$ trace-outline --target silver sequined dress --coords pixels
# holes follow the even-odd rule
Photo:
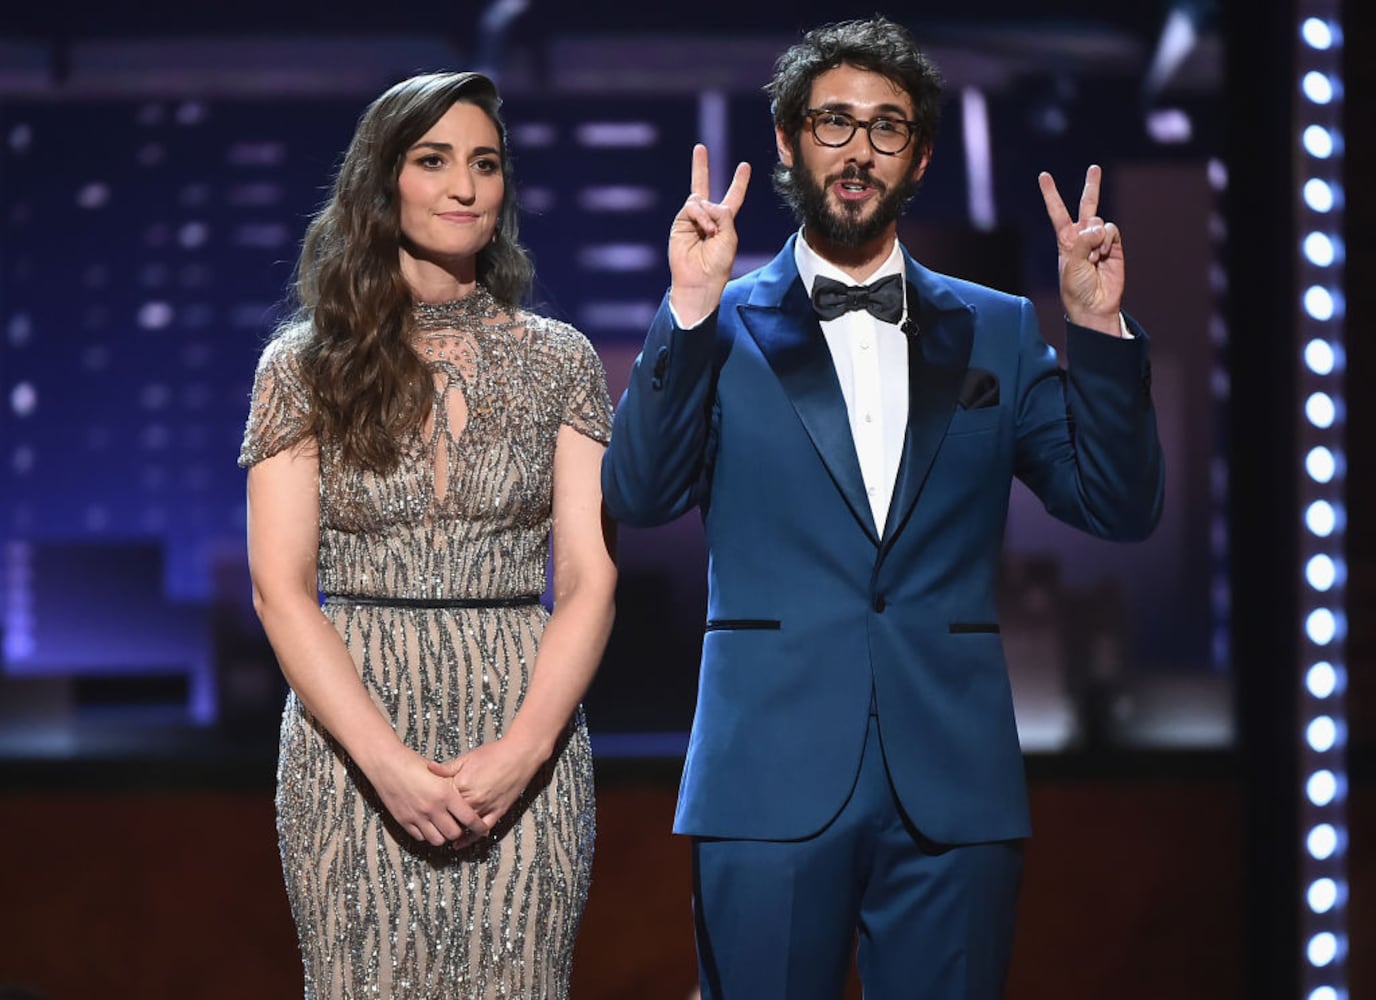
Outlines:
[[[592,759],[580,709],[555,755],[490,840],[460,852],[414,841],[391,820],[357,768],[293,694],[288,696],[282,724],[276,801],[280,852],[303,959],[307,1000],[484,1000],[491,997],[548,1000],[567,997],[575,934],[588,889],[594,832]],[[568,325],[501,306],[482,287],[458,302],[417,311],[417,347],[433,371],[436,396],[430,424],[392,473],[377,475],[342,466],[327,446],[320,455],[319,587],[324,593],[402,598],[509,598],[545,590],[555,441],[563,424],[604,443],[609,438],[611,407],[601,363],[586,338]],[[406,743],[427,758],[444,761],[500,735],[522,700],[547,614],[541,605],[433,609],[328,603],[324,610],[344,639],[366,687]],[[240,464],[246,467],[302,440],[309,401],[298,370],[305,329],[287,332],[268,345],[258,366]]]

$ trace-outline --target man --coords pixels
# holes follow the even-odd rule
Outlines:
[[[897,220],[929,163],[940,90],[938,74],[902,27],[878,18],[817,28],[781,57],[769,87],[779,147],[775,186],[797,211],[803,226],[769,265],[728,284],[749,168],[742,163],[721,203],[708,200],[706,149],[694,148],[692,193],[673,223],[669,244],[672,285],[632,373],[603,466],[604,499],[612,515],[632,525],[658,525],[700,506],[710,551],[708,611],[698,701],[674,829],[693,838],[694,896],[702,990],[706,1000],[835,1000],[842,995],[855,939],[867,1000],[990,998],[1000,995],[1011,946],[1023,838],[1029,834],[1024,776],[995,607],[995,582],[1012,477],[1026,481],[1054,516],[1107,539],[1142,539],[1159,519],[1163,482],[1144,331],[1120,313],[1125,263],[1118,229],[1096,216],[1101,171],[1091,166],[1074,221],[1045,173],[1039,179],[1058,244],[1070,366],[1064,382],[1028,301],[926,270],[897,243]]]

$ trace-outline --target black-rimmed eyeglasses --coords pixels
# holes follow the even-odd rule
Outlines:
[[[831,147],[840,147],[846,145],[860,128],[865,129],[872,147],[876,152],[887,155],[896,155],[905,150],[914,137],[919,123],[897,118],[879,117],[869,120],[861,120],[845,112],[821,108],[808,108],[805,115],[810,122],[813,134],[819,143]]]

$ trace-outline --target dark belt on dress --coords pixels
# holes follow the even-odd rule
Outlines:
[[[339,594],[325,595],[324,605],[356,605],[388,607],[434,609],[505,608],[528,606],[540,604],[540,595],[533,594],[498,598],[412,598],[385,596]]]

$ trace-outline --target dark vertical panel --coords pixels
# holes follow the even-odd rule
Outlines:
[[[1376,808],[1371,803],[1376,745],[1376,613],[1376,517],[1376,449],[1371,443],[1376,432],[1376,397],[1366,388],[1376,366],[1376,341],[1371,334],[1376,320],[1376,168],[1376,131],[1370,127],[1371,109],[1376,98],[1376,61],[1371,58],[1371,45],[1376,36],[1368,6],[1349,2],[1344,55],[1347,205],[1345,215],[1347,296],[1348,494],[1349,525],[1346,545],[1350,567],[1347,594],[1349,612],[1347,707],[1350,727],[1349,760],[1354,793],[1349,805],[1350,843],[1348,874],[1351,889],[1348,915],[1350,996],[1376,996],[1376,851]]]
[[[1298,986],[1296,603],[1297,500],[1296,495],[1294,293],[1292,271],[1293,154],[1290,121],[1293,87],[1292,5],[1236,3],[1225,4],[1228,122],[1231,379],[1233,642],[1248,835],[1245,841],[1247,996],[1295,996]]]

